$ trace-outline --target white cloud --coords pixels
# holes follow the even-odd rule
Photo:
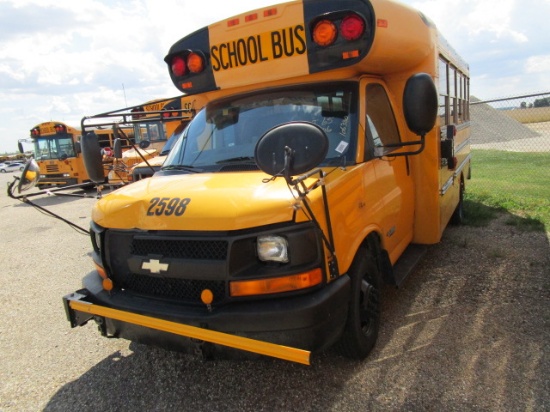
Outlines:
[[[430,0],[405,0],[405,2],[422,11],[435,22],[439,29],[451,43],[459,45],[485,34],[492,37],[492,43],[501,40],[507,40],[519,44],[528,41],[527,36],[513,24],[512,18],[516,7],[520,0]]]
[[[537,56],[533,56],[528,59],[525,65],[525,69],[527,73],[543,73],[550,74],[550,55],[539,55]],[[548,89],[550,89],[550,82],[548,85]]]
[[[0,0],[0,134],[0,152],[16,150],[17,138],[25,138],[36,123],[53,119],[77,126],[83,116],[138,104],[154,98],[175,96],[179,94],[169,79],[164,58],[171,45],[182,37],[220,19],[279,2],[275,0],[240,0],[236,2],[220,2],[216,0],[135,0],[128,2],[113,0]],[[550,13],[550,0],[403,0],[430,17],[457,51],[471,64],[472,92],[482,98],[500,97],[501,93],[516,94],[548,87],[550,26],[546,20]]]

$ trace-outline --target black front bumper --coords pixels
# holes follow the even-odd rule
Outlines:
[[[118,293],[109,294],[101,287],[101,279],[95,271],[83,278],[84,289],[64,297],[64,302],[68,317],[72,327],[81,326],[91,319],[96,320],[103,334],[107,336],[128,339],[132,341],[159,346],[172,350],[197,351],[197,342],[201,344],[209,339],[193,338],[189,339],[181,336],[195,336],[183,333],[171,333],[172,328],[152,328],[149,323],[173,322],[173,326],[199,328],[195,331],[201,337],[201,331],[214,331],[278,345],[310,351],[319,351],[331,346],[338,338],[346,322],[350,292],[350,281],[347,275],[343,276],[325,287],[304,295],[258,301],[236,302],[210,310],[206,307],[190,307],[159,300],[147,299],[130,294]],[[106,313],[94,314],[94,307],[107,308]],[[75,310],[71,302],[85,303]],[[109,308],[118,314],[110,317]],[[232,343],[228,344],[239,349],[244,349]],[[148,322],[143,321],[140,316],[146,317]],[[216,351],[223,349],[216,344]]]

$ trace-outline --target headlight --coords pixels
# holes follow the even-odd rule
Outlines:
[[[99,231],[92,229],[91,232],[91,239],[93,248],[95,252],[100,253],[101,249],[101,234]]]
[[[280,236],[260,236],[257,240],[257,251],[259,259],[263,261],[270,261],[275,262],[288,263],[288,243],[286,239]]]
[[[70,177],[70,174],[66,173],[65,174],[64,172],[63,177]]]

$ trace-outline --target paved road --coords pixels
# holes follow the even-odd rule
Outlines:
[[[447,231],[442,243],[433,247],[428,257],[401,289],[385,288],[383,295],[383,326],[378,344],[369,358],[361,363],[352,362],[331,351],[315,356],[310,367],[267,358],[239,360],[223,359],[204,361],[191,355],[169,352],[123,341],[101,338],[93,325],[71,330],[62,307],[61,296],[80,287],[80,279],[91,267],[89,240],[68,226],[0,193],[0,250],[2,269],[0,276],[0,411],[333,411],[442,410],[471,411],[488,410],[541,411],[550,409],[549,364],[549,244],[545,234],[540,232],[525,234],[498,222],[486,229],[454,228]],[[93,198],[83,199],[42,196],[35,201],[87,229]],[[0,175],[1,188],[13,176]]]

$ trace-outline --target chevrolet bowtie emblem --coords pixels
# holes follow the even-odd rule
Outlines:
[[[165,263],[161,263],[160,260],[152,259],[148,260],[150,261],[143,261],[141,267],[141,269],[145,270],[149,270],[152,273],[156,274],[160,274],[161,271],[168,271],[169,265],[170,264]]]

